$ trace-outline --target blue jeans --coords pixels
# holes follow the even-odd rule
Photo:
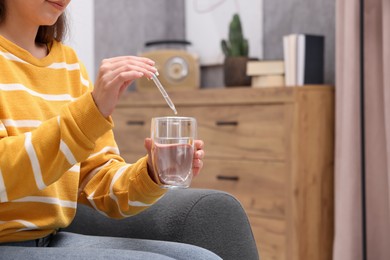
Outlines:
[[[34,259],[105,259],[151,259],[155,260],[176,259],[185,260],[190,259],[209,260],[222,259],[210,251],[199,247],[182,243],[148,240],[115,237],[91,236],[67,232],[59,232],[56,235],[37,240],[33,240],[22,242],[0,244],[2,246],[19,246],[20,250],[14,251],[10,254],[4,255],[0,255],[0,259],[27,259],[33,247]],[[28,248],[28,251],[24,250]]]

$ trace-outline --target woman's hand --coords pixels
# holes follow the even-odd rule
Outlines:
[[[155,62],[147,58],[132,56],[122,56],[120,57],[116,57],[103,60],[100,66],[94,89],[92,93],[93,98],[99,110],[105,118],[111,115],[121,95],[133,81],[144,76],[150,78],[157,70],[154,66]]]
[[[195,140],[194,143],[195,150],[193,158],[193,163],[192,167],[193,175],[194,177],[198,175],[203,167],[203,159],[205,155],[205,153],[203,149],[205,143],[201,140]],[[153,169],[152,160],[151,154],[152,142],[151,138],[146,138],[144,144],[145,147],[148,153],[148,163],[147,161],[148,167],[148,172],[150,176],[154,182],[159,183]]]
[[[195,149],[193,161],[193,166],[192,171],[193,169],[193,175],[196,176],[198,175],[203,167],[203,160],[205,153],[203,149],[204,145],[204,142],[201,140],[195,140],[194,146],[195,144]]]

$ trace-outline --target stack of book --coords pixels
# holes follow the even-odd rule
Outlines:
[[[284,60],[261,60],[257,61],[247,61],[247,75],[252,77],[252,81],[251,86],[255,88],[268,87],[281,87],[285,85],[285,76],[284,78],[285,70]]]
[[[324,84],[324,36],[319,35],[297,34],[291,34],[283,37],[283,49],[285,65],[285,86],[299,86],[307,84]]]

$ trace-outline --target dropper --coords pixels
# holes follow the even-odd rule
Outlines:
[[[157,73],[152,75],[152,78],[151,78],[160,91],[162,95],[171,109],[172,109],[175,115],[177,114],[177,111],[172,101],[169,97],[167,93],[161,83],[157,78],[158,72]]]

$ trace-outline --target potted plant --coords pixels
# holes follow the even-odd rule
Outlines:
[[[225,56],[224,67],[224,80],[226,86],[247,86],[251,85],[251,77],[246,75],[246,67],[248,59],[249,47],[248,40],[244,38],[240,18],[238,14],[234,14],[232,19],[229,25],[229,30],[228,41],[224,39],[221,42],[222,50]]]

